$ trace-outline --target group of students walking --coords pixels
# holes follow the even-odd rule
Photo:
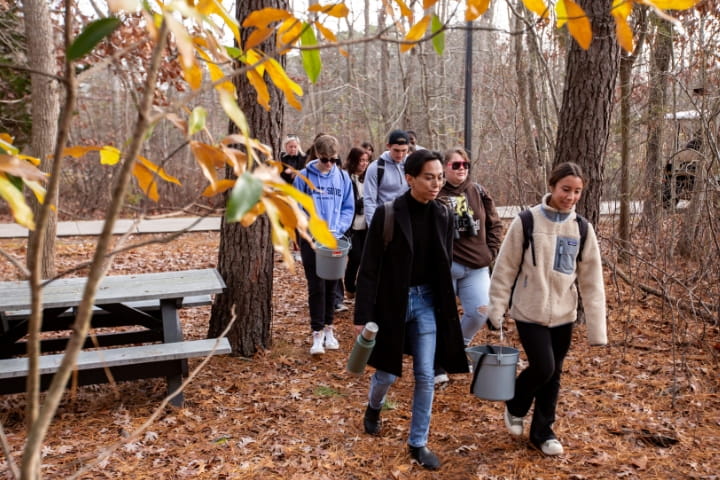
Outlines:
[[[363,424],[366,434],[379,435],[382,429],[381,412],[390,387],[403,372],[403,355],[411,354],[414,379],[411,422],[407,441],[411,457],[426,469],[438,469],[442,462],[428,446],[428,440],[436,376],[470,371],[465,349],[487,321],[495,329],[501,328],[506,314],[513,319],[529,364],[516,378],[514,397],[506,402],[503,422],[511,435],[522,436],[526,417],[534,403],[529,432],[529,443],[547,455],[563,454],[563,447],[553,431],[563,361],[569,349],[577,312],[578,286],[583,299],[590,345],[607,344],[604,286],[599,246],[593,227],[586,222],[587,233],[581,236],[575,206],[587,181],[578,165],[570,162],[557,165],[548,178],[549,193],[530,210],[533,226],[529,242],[520,217],[513,220],[503,240],[503,228],[490,193],[470,178],[471,162],[463,148],[454,148],[443,154],[418,147],[408,155],[412,145],[409,133],[397,129],[388,135],[387,150],[365,168],[372,154],[362,149],[352,150],[345,164],[347,172],[339,168],[338,141],[328,134],[316,137],[313,156],[299,172],[315,186],[311,189],[302,177],[294,176],[293,185],[313,198],[317,211],[337,236],[349,233],[353,243],[345,279],[345,290],[355,298],[354,323],[357,333],[371,320],[380,326],[368,364],[376,369],[371,377]],[[340,347],[332,327],[337,281],[319,279],[315,272],[314,248],[300,239],[300,248],[308,286],[312,336],[311,355]],[[459,319],[456,297],[460,299],[463,315]]]

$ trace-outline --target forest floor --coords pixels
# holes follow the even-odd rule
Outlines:
[[[352,309],[335,317],[341,348],[313,358],[309,354],[310,338],[305,285],[301,264],[292,274],[278,260],[275,264],[273,347],[251,358],[214,356],[186,390],[184,408],[165,407],[156,421],[132,440],[131,433],[145,423],[164,396],[166,385],[162,379],[83,387],[65,395],[42,448],[44,478],[66,478],[96,460],[104,449],[117,444],[114,453],[77,477],[85,479],[379,479],[383,480],[426,479],[720,479],[720,384],[718,372],[719,326],[674,313],[658,301],[606,276],[610,345],[589,348],[584,325],[578,326],[565,366],[555,429],[567,452],[560,457],[546,457],[530,448],[526,438],[514,439],[506,432],[502,419],[503,403],[482,400],[469,394],[470,375],[453,375],[449,383],[436,389],[429,445],[443,461],[442,469],[432,473],[411,462],[406,449],[413,375],[407,374],[391,389],[381,437],[363,434],[362,421],[371,369],[359,378],[345,372],[345,364],[353,342]],[[114,274],[212,267],[217,264],[218,232],[189,234],[169,244],[144,246],[118,255],[109,274]],[[25,439],[24,395],[0,396],[0,419],[17,462]],[[57,239],[57,264],[59,271],[91,258],[94,238],[72,237]],[[182,326],[187,339],[206,337],[210,307],[182,310]],[[25,239],[0,240],[0,248],[23,257]],[[497,333],[483,330],[473,344],[498,343]],[[507,343],[520,348],[514,326],[509,321]],[[0,270],[0,280],[14,279],[9,266]],[[0,472],[9,477],[7,459],[1,456]],[[201,360],[190,360],[191,369]]]

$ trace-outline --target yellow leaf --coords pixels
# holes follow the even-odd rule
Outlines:
[[[206,64],[208,68],[212,82],[214,83],[221,79],[225,77],[225,74],[219,66],[214,62],[210,58],[204,50],[198,48],[197,53],[207,62]],[[214,87],[219,90],[225,90],[235,96],[235,88],[231,81],[226,81],[218,84]]]
[[[19,149],[13,145],[13,137],[6,133],[0,133],[0,149],[4,149],[6,153],[15,155],[19,153]]]
[[[36,166],[40,166],[41,160],[35,157],[30,156],[21,154],[17,154],[17,157],[21,159],[25,160]]]
[[[74,158],[80,158],[90,152],[95,151],[100,151],[104,147],[92,146],[74,146],[63,149],[62,154],[64,156],[70,156]]]
[[[265,213],[265,207],[262,201],[260,201],[245,214],[239,223],[244,227],[248,227],[255,221],[257,217]]]
[[[302,88],[290,78],[280,64],[275,59],[269,58],[266,64],[266,70],[274,84],[283,91],[289,104],[298,110],[302,110],[302,106],[295,96],[303,94]]]
[[[121,152],[116,148],[112,146],[107,145],[100,148],[100,156],[101,164],[106,165],[113,165],[117,164],[120,159]]]
[[[338,18],[343,18],[347,16],[349,12],[347,6],[343,3],[337,3],[329,5],[323,6],[318,4],[310,5],[307,11],[314,12],[320,12]]]
[[[254,67],[261,76],[264,75],[265,69],[265,62],[263,61],[265,57],[256,50],[248,50],[243,58],[243,62],[250,66],[256,66]]]
[[[248,70],[246,75],[250,83],[257,92],[257,102],[267,111],[271,110],[270,109],[269,101],[270,97],[269,91],[265,82],[261,75],[255,70]]]
[[[320,23],[321,22],[315,21],[315,25],[324,38],[331,42],[337,42],[337,38],[333,32]]]
[[[404,40],[407,42],[416,42],[420,40],[424,36],[431,19],[430,15],[426,15],[410,29]],[[413,48],[417,43],[403,43],[400,47],[401,52],[405,52]]]
[[[254,48],[259,45],[267,39],[273,33],[273,29],[269,28],[257,28],[251,32],[247,39],[245,43],[245,50],[249,50]]]
[[[254,27],[260,29],[264,29],[268,28],[269,24],[275,22],[285,20],[292,17],[292,14],[286,10],[268,7],[251,12],[245,19],[242,24],[243,27]]]
[[[629,53],[632,53],[634,49],[634,39],[633,32],[631,28],[627,22],[625,18],[619,16],[615,16],[616,28],[616,34],[618,38],[618,41],[623,49]]]
[[[32,180],[24,180],[25,185],[29,187],[32,192],[33,192],[39,203],[43,204],[46,194],[46,189],[41,185],[37,182]]]
[[[436,4],[438,0],[423,0],[423,9],[428,9],[432,7]]]
[[[182,66],[183,77],[188,84],[191,88],[191,89],[196,90],[200,88],[202,84],[202,69],[195,63],[187,67]]]
[[[203,191],[202,195],[206,197],[210,197],[220,193],[222,193],[232,188],[235,184],[236,180],[232,179],[221,179],[216,182],[211,184]]]
[[[576,3],[572,0],[564,0],[565,5],[568,15],[568,29],[573,38],[576,40],[580,47],[586,50],[588,49],[592,40],[592,28],[589,20],[583,9]]]
[[[685,10],[693,7],[701,0],[641,0],[640,3],[644,3],[662,10]]]
[[[172,15],[166,15],[165,20],[170,31],[173,33],[175,40],[181,59],[181,65],[184,70],[189,68],[195,64],[193,41],[183,25],[172,17]]]
[[[291,17],[283,22],[278,29],[278,39],[277,41],[279,50],[284,50],[287,46],[291,46],[298,42],[301,36],[303,29],[303,23],[294,17]]]
[[[306,211],[309,217],[308,227],[313,237],[319,242],[329,248],[336,248],[337,242],[335,238],[329,229],[327,223],[318,216],[312,198],[296,189],[290,185],[282,183],[273,184],[273,187],[281,191],[299,203],[302,208]],[[300,230],[301,234],[304,234],[302,227]]]
[[[413,13],[412,11],[403,0],[395,0],[395,2],[398,6],[399,7],[401,16],[406,17],[412,17]]]
[[[202,173],[210,182],[212,184],[216,183],[218,179],[216,169],[224,167],[226,161],[226,157],[224,152],[216,147],[211,146],[201,142],[192,140],[190,144],[191,151],[195,159],[200,166]]]
[[[149,170],[157,175],[165,181],[181,185],[181,182],[175,177],[170,175],[161,167],[144,157],[138,155],[138,159],[141,164]]]
[[[543,0],[523,0],[525,7],[532,12],[543,18],[547,18],[549,15],[549,9]],[[621,0],[630,2],[631,0]]]
[[[133,166],[132,172],[138,182],[140,188],[150,199],[156,202],[159,200],[159,196],[157,188],[157,183],[153,174],[148,168],[141,164],[136,162]]]
[[[9,205],[16,222],[21,225],[30,230],[34,230],[35,226],[32,211],[25,201],[23,193],[11,183],[4,173],[0,173],[0,195]]]
[[[199,0],[197,3],[197,9],[204,15],[215,14],[221,17],[224,22],[224,25],[230,28],[236,41],[240,44],[241,43],[238,23],[234,16],[229,14],[221,4],[216,0]]]
[[[229,148],[225,146],[221,146],[222,151],[227,155],[228,161],[233,168],[234,173],[239,177],[245,172],[247,164],[247,155],[243,152],[239,150],[233,148]]]
[[[7,173],[25,179],[38,181],[39,180],[45,180],[45,174],[27,161],[22,160],[16,156],[0,154],[0,172]]]
[[[284,227],[292,231],[296,229],[298,225],[297,213],[301,212],[294,210],[291,205],[287,202],[286,197],[271,192],[267,196],[267,200],[277,208],[280,221]]]
[[[466,21],[472,21],[476,19],[482,15],[488,8],[491,0],[467,0],[466,7],[465,17]]]
[[[556,19],[556,28],[561,28],[567,21],[568,16],[564,0],[558,0],[555,6]]]
[[[241,132],[245,134],[249,133],[249,127],[245,116],[241,109],[240,109],[234,96],[223,90],[219,92],[220,102],[223,109],[230,119],[234,122]]]
[[[621,17],[625,20],[630,15],[632,11],[633,5],[632,1],[628,0],[613,0],[611,8],[611,14],[616,17]]]

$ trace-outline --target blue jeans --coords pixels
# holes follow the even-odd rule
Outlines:
[[[427,445],[434,393],[434,363],[437,327],[434,311],[432,291],[428,284],[419,286],[410,287],[405,322],[405,344],[413,356],[413,370],[415,382],[413,395],[412,414],[408,443],[411,447],[421,447]],[[369,396],[369,406],[374,409],[380,409],[383,405],[389,388],[396,380],[398,376],[379,370],[372,375]]]
[[[456,294],[460,299],[462,305],[463,313],[461,320],[461,327],[465,345],[469,345],[476,333],[483,327],[487,320],[487,310],[489,303],[489,289],[490,281],[489,268],[485,267],[477,269],[468,267],[453,261],[451,269],[451,273]],[[484,307],[482,312],[477,311],[480,307]]]

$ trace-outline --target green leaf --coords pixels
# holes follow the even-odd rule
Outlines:
[[[438,55],[443,55],[444,50],[445,46],[445,34],[443,29],[443,24],[437,15],[433,14],[432,17],[431,31],[434,36],[432,38],[432,43],[434,48]]]
[[[236,182],[231,192],[226,209],[226,220],[229,222],[238,222],[249,210],[255,206],[260,199],[263,187],[263,183],[249,172],[245,172]]]
[[[112,33],[120,24],[120,19],[113,17],[109,17],[94,21],[87,25],[85,29],[80,33],[67,50],[67,58],[71,61],[79,59],[88,53],[101,41]]]
[[[188,134],[191,136],[204,128],[206,123],[207,111],[202,107],[197,107],[193,109],[193,110],[189,118],[189,130]]]
[[[315,49],[311,50],[301,50],[303,67],[307,74],[309,79],[313,84],[317,81],[322,67],[319,50]],[[317,45],[317,39],[313,28],[309,24],[304,24],[301,36],[301,45],[304,47],[312,47]]]

